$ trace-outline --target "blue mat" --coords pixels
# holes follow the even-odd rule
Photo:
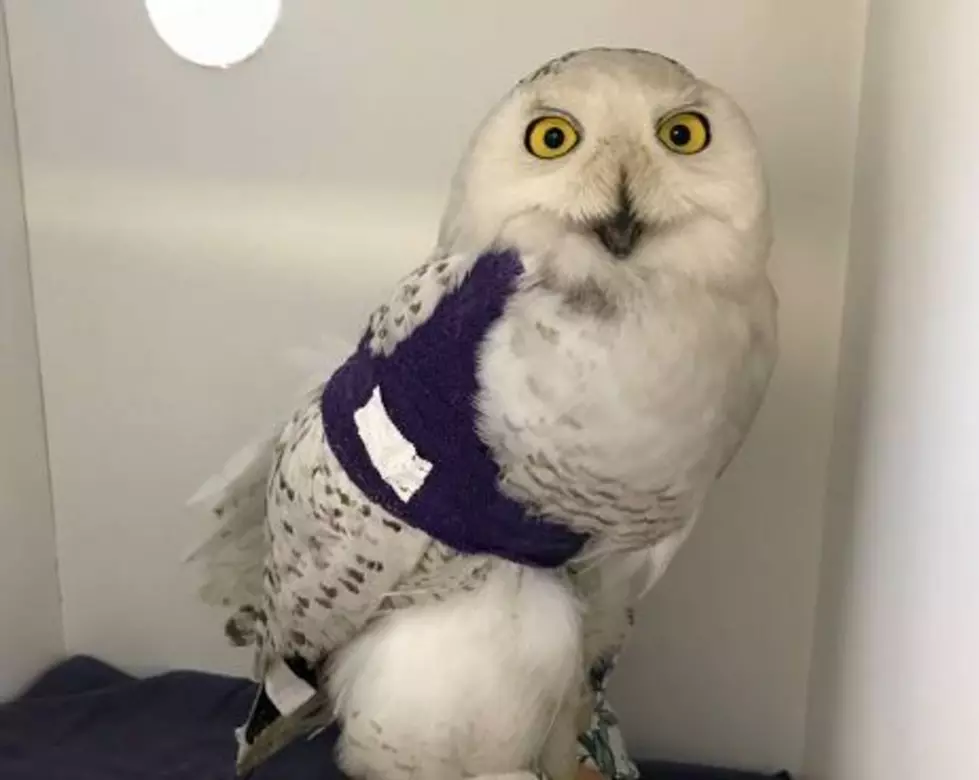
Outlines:
[[[78,656],[59,665],[42,676],[20,699],[0,706],[0,779],[5,780],[233,780],[235,748],[232,730],[245,719],[252,700],[254,686],[245,680],[193,672],[175,672],[140,680],[93,659]],[[314,739],[295,744],[255,771],[252,780],[344,780],[332,761],[333,733],[325,733]],[[643,762],[643,780],[763,780],[763,776]]]

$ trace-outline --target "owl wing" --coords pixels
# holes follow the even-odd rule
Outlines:
[[[286,425],[273,454],[265,502],[265,528],[267,552],[263,569],[263,601],[258,609],[239,611],[239,620],[251,618],[259,647],[256,674],[261,684],[248,720],[239,731],[239,773],[249,770],[298,737],[330,723],[332,710],[322,686],[331,654],[359,634],[373,619],[394,607],[396,594],[419,568],[434,542],[428,535],[406,525],[364,496],[334,455],[325,439],[318,399],[314,399]],[[243,633],[234,618],[229,623],[229,636]]]
[[[437,255],[424,263],[401,280],[388,302],[379,307],[370,318],[370,349],[375,354],[388,355],[420,325],[427,321],[443,298],[460,287],[475,264],[477,257],[471,254],[456,254],[447,256]]]
[[[202,567],[202,581],[198,591],[202,601],[210,606],[240,608],[260,604],[263,592],[262,569],[266,548],[264,533],[265,507],[265,492],[277,442],[282,432],[281,425],[268,436],[248,444],[230,459],[221,471],[209,478],[188,503],[194,512],[203,516],[202,523],[207,529],[206,536],[185,555],[183,563]]]
[[[282,415],[274,425],[236,452],[217,473],[208,478],[187,503],[204,535],[184,556],[183,563],[199,568],[203,576],[198,594],[207,605],[244,610],[245,616],[261,603],[263,592],[262,570],[267,547],[264,532],[266,490],[277,444],[281,440],[288,415]],[[292,349],[286,357],[292,368],[301,370],[306,377],[289,408],[304,408],[322,392],[324,371],[328,374],[341,364],[356,346],[356,340],[326,333],[314,344]]]
[[[219,528],[191,557],[205,562],[209,574],[202,594],[209,603],[239,607],[225,629],[236,644],[258,643],[256,677],[262,682],[248,720],[239,730],[238,772],[246,773],[293,740],[330,723],[332,708],[321,688],[321,670],[330,653],[354,637],[378,615],[425,597],[430,573],[438,569],[440,581],[458,577],[460,587],[481,574],[477,565],[446,565],[454,555],[423,533],[407,526],[364,497],[343,470],[325,442],[318,402],[321,388],[313,392],[301,410],[271,436],[246,449],[200,491],[196,501],[220,519]],[[388,355],[430,317],[444,297],[459,289],[476,263],[475,255],[435,256],[402,279],[389,300],[371,315],[367,337],[372,353]]]
[[[208,535],[184,556],[185,563],[201,566],[204,572],[204,580],[199,592],[205,604],[238,609],[238,616],[230,624],[242,640],[247,638],[244,624],[250,624],[263,592],[262,567],[266,550],[264,535],[265,492],[277,442],[283,437],[284,425],[278,425],[266,436],[251,443],[233,456],[219,473],[209,478],[189,502],[194,511],[204,516]],[[436,254],[400,280],[390,298],[370,316],[369,341],[372,353],[388,355],[430,317],[443,297],[458,289],[477,261],[473,254],[440,255]],[[311,354],[302,360],[312,370],[318,361],[320,369],[338,366],[354,346],[333,337],[317,349],[303,350]],[[318,385],[305,395],[302,405],[322,391],[322,378]]]

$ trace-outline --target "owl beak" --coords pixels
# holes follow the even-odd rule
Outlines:
[[[592,229],[606,249],[617,259],[622,260],[632,254],[644,231],[644,225],[637,217],[628,185],[628,173],[624,167],[620,175],[620,180],[614,212],[608,217],[595,224]]]
[[[593,230],[606,249],[617,259],[625,259],[632,253],[643,233],[644,227],[634,214],[630,204],[622,203],[617,211],[610,217],[594,225]]]

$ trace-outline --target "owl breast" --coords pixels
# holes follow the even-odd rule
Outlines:
[[[652,544],[686,522],[745,434],[767,380],[767,348],[749,308],[695,291],[658,295],[655,290],[620,309],[590,305],[539,286],[519,291],[487,338],[480,357],[480,433],[499,463],[503,490],[547,516],[558,518],[581,530],[613,536],[630,547]]]

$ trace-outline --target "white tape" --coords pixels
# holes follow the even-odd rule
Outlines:
[[[354,413],[354,419],[360,437],[374,466],[387,484],[392,488],[402,501],[407,502],[422,487],[433,467],[431,463],[419,456],[413,444],[407,440],[389,417],[379,388],[375,388],[368,402]]]
[[[265,692],[268,697],[282,715],[290,715],[296,711],[316,694],[316,690],[292,671],[286,663],[280,660],[273,666],[264,679]]]

